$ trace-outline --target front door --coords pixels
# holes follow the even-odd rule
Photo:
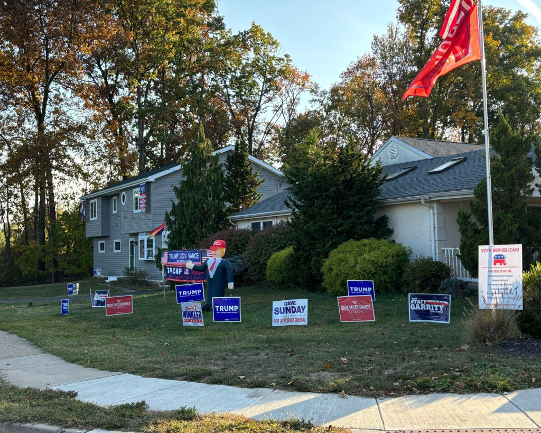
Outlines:
[[[134,269],[135,267],[135,258],[136,244],[135,239],[130,239],[129,246],[129,265],[130,269]]]

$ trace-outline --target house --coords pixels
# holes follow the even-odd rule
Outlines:
[[[177,163],[153,170],[114,184],[81,197],[86,209],[86,219],[85,223],[86,237],[93,239],[93,261],[95,269],[99,269],[100,274],[113,279],[122,275],[126,267],[146,270],[152,280],[161,280],[161,272],[155,267],[154,257],[158,247],[165,248],[167,232],[162,233],[153,238],[148,234],[154,229],[164,223],[165,211],[171,210],[171,202],[177,200],[172,188],[183,179],[180,163]],[[287,187],[281,171],[251,156],[249,158],[258,174],[259,178],[266,181],[259,186],[258,190],[264,200],[281,192]],[[224,165],[228,154],[234,150],[233,145],[213,152],[219,156],[219,162]]]
[[[431,257],[449,264],[457,276],[466,279],[470,277],[456,256],[460,243],[460,237],[457,221],[459,209],[469,210],[469,202],[473,195],[474,188],[485,176],[486,171],[484,145],[398,137],[391,137],[372,157],[371,164],[381,163],[386,180],[377,199],[379,206],[376,216],[387,215],[389,219],[389,226],[395,230],[391,239],[411,248],[414,256]],[[287,196],[287,190],[279,194],[231,216],[230,220],[240,228],[260,222],[286,220],[292,217],[291,210],[286,207],[283,201]],[[531,198],[531,204],[541,206],[539,194]]]

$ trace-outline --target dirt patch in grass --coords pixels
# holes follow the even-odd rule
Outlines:
[[[526,338],[524,339],[510,339],[503,341],[498,344],[500,351],[501,355],[528,356],[532,356],[536,357],[541,358],[541,339]]]
[[[310,373],[309,378],[313,380],[320,380],[324,382],[331,382],[336,380],[339,379],[347,377],[347,374],[343,373],[339,373],[326,371],[322,371],[318,372]]]

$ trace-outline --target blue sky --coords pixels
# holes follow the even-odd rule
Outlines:
[[[339,75],[358,57],[370,52],[370,45],[374,34],[381,35],[385,33],[388,23],[396,21],[397,0],[265,0],[219,0],[219,13],[224,16],[226,25],[235,32],[249,28],[252,21],[260,25],[280,42],[283,52],[290,54],[294,64],[301,69],[307,71],[320,86],[326,88],[339,80]],[[522,10],[530,15],[529,23],[541,28],[541,0],[485,0],[482,4],[504,7],[513,11]]]

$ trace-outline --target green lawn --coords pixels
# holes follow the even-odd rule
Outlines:
[[[67,283],[59,283],[55,284],[49,284],[29,286],[7,287],[0,287],[0,300],[25,299],[47,298],[67,296]],[[89,291],[109,289],[109,285],[105,284],[101,284],[91,280],[85,280],[81,281],[74,281],[74,283],[79,282],[79,295],[89,295]],[[111,293],[121,293],[121,290],[113,287],[110,288]]]
[[[69,316],[60,316],[60,302],[0,305],[0,328],[28,339],[44,350],[85,366],[155,377],[251,387],[273,387],[292,390],[307,390],[323,392],[345,392],[352,395],[375,396],[401,395],[422,392],[454,392],[505,391],[536,386],[541,382],[541,359],[499,355],[498,346],[466,345],[462,316],[469,303],[464,300],[453,300],[451,324],[408,323],[407,295],[379,295],[375,303],[376,321],[371,323],[340,323],[336,298],[327,294],[296,291],[285,292],[262,287],[241,287],[230,293],[242,297],[242,323],[213,323],[211,313],[204,313],[205,328],[183,327],[180,312],[173,293],[169,291],[164,302],[163,294],[145,295],[134,298],[134,315],[106,317],[103,309],[91,308],[88,300],[71,300]],[[271,327],[272,300],[309,298],[309,326]]]

